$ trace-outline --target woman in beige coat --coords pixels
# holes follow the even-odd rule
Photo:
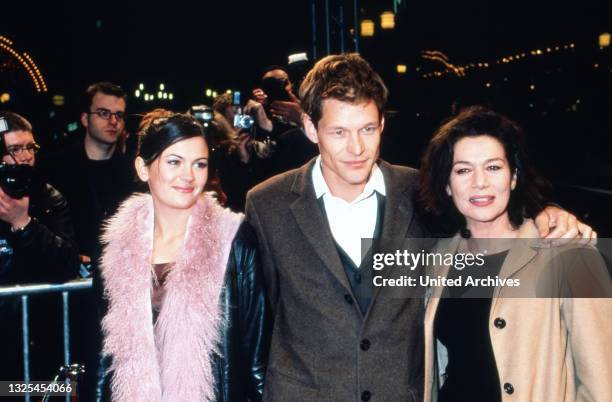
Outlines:
[[[609,348],[612,343],[612,307],[610,278],[602,258],[595,248],[572,243],[557,247],[548,247],[540,241],[533,221],[526,219],[541,207],[540,198],[522,147],[520,128],[507,118],[480,106],[466,110],[442,126],[431,140],[421,168],[421,200],[428,211],[454,225],[458,233],[455,237],[439,242],[436,253],[455,255],[454,263],[428,267],[430,277],[440,279],[437,284],[432,281],[425,317],[425,401],[449,402],[454,401],[612,401],[612,355]],[[456,256],[474,254],[478,267],[461,268]],[[441,278],[462,282],[460,287],[442,285]]]

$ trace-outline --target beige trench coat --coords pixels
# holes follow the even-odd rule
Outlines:
[[[495,291],[489,318],[489,332],[500,380],[502,402],[612,401],[612,298],[509,298],[514,290],[508,287],[502,289],[498,287]],[[515,242],[504,262],[499,276],[503,278],[519,278],[521,282],[521,293],[535,290],[537,279],[542,271],[550,268],[551,259],[567,249],[579,247],[575,244],[554,248],[533,247],[533,239],[537,238],[537,231],[532,221],[528,221],[520,227],[519,237],[527,240]],[[442,288],[433,288],[426,310],[425,319],[425,379],[424,402],[437,401],[437,391],[443,379],[444,352],[433,336],[433,324]],[[600,255],[596,253],[588,253],[596,258],[588,262],[589,266],[598,265],[596,272],[602,275],[600,279],[605,292],[610,293],[610,280]],[[458,236],[441,243],[438,251],[456,251],[460,240]],[[440,267],[438,274],[447,275],[449,267]]]

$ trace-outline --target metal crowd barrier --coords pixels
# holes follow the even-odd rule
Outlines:
[[[61,284],[41,284],[19,285],[0,287],[0,297],[21,296],[22,306],[23,357],[24,379],[26,383],[30,382],[30,366],[29,313],[28,308],[29,296],[35,294],[62,293],[63,338],[64,358],[64,365],[70,365],[69,302],[69,293],[76,290],[89,289],[92,287],[92,279],[79,279]],[[31,398],[29,394],[26,394],[25,401],[30,402]],[[69,401],[69,396],[67,396],[65,401]]]

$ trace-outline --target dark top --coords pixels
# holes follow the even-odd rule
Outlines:
[[[378,245],[376,241],[372,241],[372,246],[365,254],[362,249],[363,258],[359,268],[354,262],[338,242],[334,238],[334,242],[351,288],[353,295],[356,299],[362,313],[365,316],[371,301],[373,292],[372,265],[372,261],[374,253],[378,252]],[[378,201],[377,208],[377,218],[373,235],[373,240],[380,238],[383,223],[385,206],[385,197],[376,191],[375,195]],[[323,197],[318,198],[319,205],[329,225],[329,221],[326,211]],[[366,244],[362,241],[362,247]]]
[[[462,295],[451,293],[450,297],[440,299],[434,323],[434,337],[445,345],[448,351],[448,364],[446,372],[447,377],[439,393],[438,402],[465,401],[476,402],[480,401],[487,402],[501,401],[501,391],[499,377],[489,334],[489,317],[492,298],[458,298]],[[499,253],[484,257],[486,272],[493,277],[499,273],[508,252]],[[465,276],[468,272],[451,269],[449,277]],[[467,289],[458,288],[461,292]]]
[[[34,282],[62,282],[77,277],[79,263],[74,231],[66,200],[56,189],[47,184],[39,184],[33,188],[30,195],[29,212],[31,220],[23,229],[12,233],[10,224],[0,220],[0,285]]]
[[[50,155],[45,159],[40,159],[40,172],[44,174],[46,179],[62,193],[68,202],[73,223],[80,254],[91,256],[99,254],[99,246],[98,239],[103,221],[113,215],[121,202],[129,196],[134,189],[134,170],[133,163],[117,150],[113,154],[108,160],[97,161],[88,159],[84,145],[84,137],[66,146],[59,154]]]
[[[174,266],[176,264],[173,262],[169,262],[167,263],[153,264],[153,270],[155,274],[153,282],[152,302],[153,314],[153,322],[156,322],[157,316],[161,310],[165,293],[164,285],[167,276]]]

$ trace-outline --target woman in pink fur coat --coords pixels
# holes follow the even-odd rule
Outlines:
[[[124,202],[117,213],[108,221],[103,238],[105,245],[99,265],[105,313],[102,320],[103,341],[99,388],[104,400],[132,402],[223,401],[261,401],[268,346],[268,323],[265,297],[254,234],[241,216],[221,207],[215,199],[202,193],[208,177],[208,150],[202,126],[189,115],[175,114],[153,120],[140,138],[139,154],[135,161],[138,177],[149,185],[150,194],[137,194]]]

